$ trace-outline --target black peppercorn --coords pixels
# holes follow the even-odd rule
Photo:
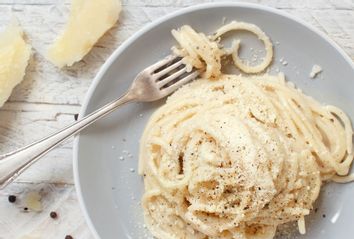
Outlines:
[[[65,238],[66,239],[72,239],[74,238],[70,235],[66,235]]]
[[[16,200],[16,196],[14,195],[10,195],[8,196],[8,200],[10,203],[14,203]]]
[[[54,219],[56,219],[58,215],[57,214],[55,211],[51,211],[53,212],[50,212],[50,217]]]

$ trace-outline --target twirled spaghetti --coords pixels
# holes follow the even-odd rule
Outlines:
[[[345,181],[353,160],[352,137],[353,131],[348,117],[339,109],[333,106],[324,106],[286,82],[282,73],[276,76],[266,75],[250,76],[213,74],[214,70],[206,75],[215,79],[199,79],[183,87],[170,96],[165,104],[154,113],[147,125],[141,140],[139,171],[144,176],[145,192],[142,201],[146,224],[154,236],[160,239],[226,239],[273,238],[278,225],[292,221],[299,221],[300,232],[305,233],[304,216],[309,215],[313,203],[318,196],[322,181],[327,180]],[[211,62],[202,58],[212,53],[194,54],[204,66]],[[185,56],[191,63],[195,60],[191,55],[184,52]],[[210,69],[219,68],[212,65]],[[263,66],[257,70],[263,70]]]
[[[219,28],[212,36],[208,37],[204,34],[195,32],[189,25],[182,26],[179,30],[172,30],[172,34],[180,45],[180,48],[173,47],[173,50],[176,54],[184,57],[184,63],[195,68],[205,70],[204,78],[215,79],[221,74],[221,58],[226,55],[231,55],[233,59],[235,66],[245,73],[258,73],[263,71],[268,67],[272,60],[273,54],[273,49],[272,44],[269,38],[260,28],[253,24],[234,21]],[[239,58],[238,53],[241,41],[239,40],[234,40],[231,49],[223,49],[219,48],[217,41],[221,37],[226,33],[232,31],[238,31],[241,30],[245,30],[254,34],[264,43],[266,54],[262,62],[258,65],[252,67],[249,63],[245,63]]]

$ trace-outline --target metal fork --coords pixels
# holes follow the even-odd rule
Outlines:
[[[123,104],[130,102],[151,102],[162,98],[170,94],[184,84],[196,78],[200,74],[196,71],[187,72],[187,68],[182,62],[181,58],[173,55],[170,55],[164,59],[148,67],[138,74],[128,91],[119,98],[88,115],[75,123],[45,138],[13,152],[0,156],[0,189],[4,188],[36,161],[69,137],[78,133],[83,129],[97,120],[110,113]]]

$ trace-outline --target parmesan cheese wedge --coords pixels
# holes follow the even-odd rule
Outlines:
[[[14,23],[8,27],[0,34],[0,108],[4,104],[11,94],[14,87],[21,82],[25,74],[25,70],[28,64],[30,57],[31,53],[31,49],[30,45],[25,42],[23,38],[23,33],[21,27],[16,23]]]
[[[79,61],[88,53],[101,36],[115,24],[118,19],[121,8],[121,4],[120,0],[73,0],[72,3],[70,16],[67,24],[63,32],[48,50],[48,59],[54,64],[59,67],[70,66]]]

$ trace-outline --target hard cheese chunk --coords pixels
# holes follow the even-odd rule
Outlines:
[[[63,32],[49,49],[48,53],[48,57],[50,61],[59,67],[62,67],[66,65],[70,66],[74,63],[82,59],[86,55],[101,36],[117,22],[121,8],[121,4],[120,0],[73,0],[72,3],[70,16],[67,24]]]
[[[14,87],[22,81],[31,53],[31,49],[30,45],[25,42],[23,38],[23,34],[22,30],[18,24],[11,24],[4,32],[0,33],[0,108],[4,104],[11,94]]]

